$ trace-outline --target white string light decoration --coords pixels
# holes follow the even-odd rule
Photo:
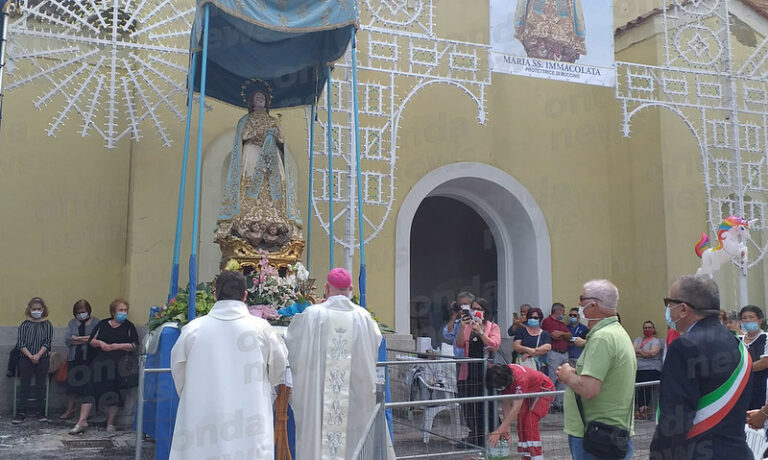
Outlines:
[[[632,117],[644,109],[654,107],[669,109],[680,117],[695,137],[702,159],[709,222],[713,235],[721,222],[730,215],[738,215],[752,222],[748,258],[742,269],[746,271],[761,261],[768,250],[766,215],[768,200],[768,182],[766,161],[768,114],[768,38],[756,44],[750,56],[737,62],[727,0],[676,0],[666,8],[662,4],[665,62],[659,67],[617,61],[617,97],[623,104],[623,134],[628,138]]]
[[[408,104],[420,90],[433,85],[447,85],[457,88],[477,105],[477,122],[482,125],[486,123],[485,98],[486,88],[492,83],[489,62],[490,47],[486,44],[472,43],[438,38],[434,32],[435,14],[432,0],[361,0],[361,27],[358,33],[358,83],[364,231],[364,240],[367,244],[380,232],[392,212],[395,188],[398,136],[401,121]],[[337,65],[334,73],[333,102],[334,206],[335,240],[350,252],[360,243],[356,225],[357,199],[351,60],[349,52],[345,60]],[[315,137],[315,152],[313,208],[325,231],[329,233],[328,198],[326,112],[325,98],[321,100]],[[338,222],[346,221],[345,232],[339,232]]]
[[[142,137],[142,127],[149,124],[165,146],[170,146],[172,141],[161,119],[161,110],[168,110],[180,121],[184,121],[189,32],[194,15],[194,5],[180,7],[172,0],[23,0],[13,12],[9,28],[8,75],[10,82],[4,90],[10,91],[31,83],[48,82],[48,86],[33,105],[39,109],[50,104],[54,107],[45,111],[53,116],[46,133],[52,137],[63,128],[70,117],[76,119],[79,134],[84,137],[95,132],[104,139],[107,148],[115,148],[118,141],[128,135],[138,142]]]

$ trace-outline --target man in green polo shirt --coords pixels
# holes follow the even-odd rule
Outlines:
[[[584,450],[583,444],[584,428],[574,394],[581,396],[586,422],[596,421],[624,429],[632,432],[636,362],[634,348],[628,335],[618,321],[616,313],[619,294],[616,286],[607,280],[593,280],[585,283],[579,300],[581,318],[588,321],[589,332],[586,345],[575,369],[566,363],[560,366],[557,371],[558,379],[567,385],[564,407],[565,417],[565,431],[569,437],[569,446],[573,460],[591,460],[599,458]],[[630,439],[626,460],[632,458],[632,444]]]

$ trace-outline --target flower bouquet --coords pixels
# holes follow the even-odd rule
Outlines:
[[[312,281],[305,267],[299,262],[289,268],[293,273],[282,277],[278,270],[269,264],[268,253],[262,249],[260,262],[254,271],[246,275],[247,296],[245,301],[251,314],[260,317],[277,326],[287,326],[292,316],[303,311],[310,303],[307,296],[311,296]],[[177,322],[180,327],[188,323],[189,287],[181,290],[167,305],[152,307],[148,327],[151,331],[166,322]],[[197,286],[196,307],[196,315],[201,316],[207,314],[215,303],[212,283],[202,283]],[[229,260],[225,266],[225,270],[240,271],[241,267],[236,260]]]
[[[267,251],[260,251],[261,259],[255,272],[247,279],[248,285],[246,302],[249,306],[251,313],[268,321],[273,325],[286,326],[290,323],[290,319],[294,314],[302,312],[310,303],[307,298],[311,291],[312,284],[309,279],[309,273],[300,261],[289,268],[294,273],[282,277],[276,268],[269,264]]]

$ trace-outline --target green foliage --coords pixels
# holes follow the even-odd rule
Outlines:
[[[369,307],[367,310],[379,327],[381,334],[394,334],[395,330],[381,321]],[[352,302],[360,306],[360,298],[358,294],[355,294],[351,299]]]
[[[147,324],[148,330],[153,330],[167,322],[177,322],[181,327],[189,322],[188,316],[189,302],[189,285],[185,289],[180,289],[175,298],[171,300],[170,304],[151,318]],[[215,300],[210,283],[200,283],[197,287],[195,308],[196,312],[196,316],[202,316],[207,314],[215,303]]]

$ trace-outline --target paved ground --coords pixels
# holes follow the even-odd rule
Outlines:
[[[111,435],[106,433],[104,423],[98,419],[90,425],[89,431],[81,435],[75,436],[67,434],[75,422],[64,422],[52,418],[49,422],[41,423],[32,418],[19,425],[12,425],[10,414],[1,414],[0,419],[0,460],[103,460],[120,459],[129,460],[134,458],[134,452],[136,436],[134,430],[119,430]],[[154,458],[153,443],[144,441],[142,460],[149,460]],[[90,444],[96,447],[86,447]]]
[[[0,419],[0,460],[105,460],[120,459],[129,460],[134,459],[135,431],[122,429],[111,435],[106,433],[103,420],[96,419],[85,434],[73,437],[67,433],[74,423],[60,421],[54,418],[45,424],[29,419],[19,426],[11,424],[11,414],[1,414]],[[459,449],[456,443],[447,436],[450,420],[445,411],[435,419],[434,432],[428,444],[423,443],[423,432],[418,429],[422,424],[420,412],[416,412],[410,420],[401,417],[395,425],[395,447],[398,457],[413,455],[444,453],[440,457],[465,460],[483,458],[477,453]],[[567,439],[562,430],[563,419],[561,414],[550,414],[540,424],[545,459],[569,459]],[[654,424],[650,422],[637,422],[635,429],[636,433],[633,441],[636,459],[648,458],[648,449]],[[152,460],[154,456],[154,444],[144,440],[142,448],[142,460]]]

